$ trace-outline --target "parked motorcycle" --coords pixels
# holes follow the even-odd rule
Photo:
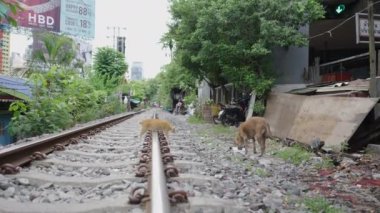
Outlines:
[[[234,126],[239,126],[240,122],[244,122],[245,120],[246,111],[248,107],[247,100],[245,99],[241,99],[231,105],[226,105],[218,104],[221,106],[221,110],[218,114],[218,116],[214,116],[213,119],[214,123],[217,124],[227,125]]]

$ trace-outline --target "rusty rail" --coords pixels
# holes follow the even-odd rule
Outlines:
[[[142,112],[141,110],[140,112],[128,113],[110,118],[104,121],[99,122],[81,127],[73,130],[69,130],[64,132],[47,138],[41,139],[25,144],[16,145],[12,147],[0,150],[0,174],[12,174],[16,173],[20,170],[20,166],[27,164],[34,160],[39,160],[43,159],[47,156],[45,155],[55,151],[63,150],[66,145],[78,143],[80,139],[84,139],[101,131],[108,127],[121,122],[129,118],[134,115]]]

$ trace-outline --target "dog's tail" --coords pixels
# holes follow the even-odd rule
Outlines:
[[[266,138],[272,138],[273,136],[270,129],[269,123],[266,123]]]

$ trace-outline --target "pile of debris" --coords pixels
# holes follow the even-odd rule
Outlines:
[[[379,165],[380,161],[375,159],[370,159],[369,155],[356,154],[350,157],[341,157],[340,155],[339,165],[335,167],[312,171],[303,177],[300,178],[309,185],[309,190],[322,194],[327,198],[334,200],[345,205],[361,212],[376,212],[380,205],[380,180]]]
[[[347,82],[343,82],[335,83],[337,82],[323,83],[309,85],[304,88],[292,90],[287,93],[293,94],[304,95],[319,95],[328,96],[351,97],[369,97],[369,80],[359,79],[353,81]]]

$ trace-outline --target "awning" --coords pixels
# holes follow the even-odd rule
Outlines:
[[[23,100],[29,100],[32,96],[32,91],[30,84],[28,84],[26,80],[18,78],[16,78],[8,76],[0,75],[0,92],[4,93]]]

